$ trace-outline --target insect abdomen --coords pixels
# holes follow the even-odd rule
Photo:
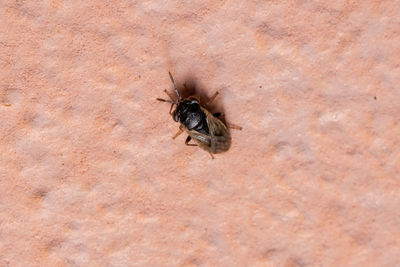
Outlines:
[[[230,147],[231,143],[231,137],[229,136],[213,136],[211,139],[211,152],[215,154],[227,151]]]

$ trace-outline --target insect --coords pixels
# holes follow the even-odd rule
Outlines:
[[[242,128],[233,124],[224,123],[222,119],[223,114],[219,112],[213,114],[205,108],[212,103],[219,93],[218,91],[210,98],[206,106],[200,105],[200,99],[196,96],[191,96],[187,98],[182,98],[170,72],[169,75],[178,99],[177,102],[165,89],[164,91],[171,100],[168,100],[157,98],[158,101],[172,103],[169,112],[175,121],[180,123],[179,131],[173,136],[173,140],[185,131],[188,135],[186,139],[185,144],[189,146],[198,146],[208,152],[214,160],[213,154],[215,154],[227,151],[230,147],[231,143],[231,136],[228,128],[241,130]],[[193,138],[195,144],[189,143]],[[172,111],[175,104],[176,108]]]

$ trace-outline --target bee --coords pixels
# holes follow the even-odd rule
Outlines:
[[[219,93],[218,91],[211,97],[205,106],[200,104],[200,99],[196,96],[191,96],[187,98],[182,98],[175,83],[171,73],[169,71],[169,76],[173,85],[176,94],[178,98],[177,102],[165,89],[164,91],[171,100],[168,100],[157,98],[158,101],[172,103],[169,112],[175,121],[180,123],[179,131],[173,136],[173,140],[185,131],[189,135],[186,139],[185,144],[189,146],[198,146],[209,153],[212,159],[214,159],[213,154],[221,153],[227,151],[231,145],[231,136],[229,130],[229,128],[241,130],[242,127],[224,122],[223,118],[223,114],[219,112],[212,114],[206,107],[212,103]],[[192,139],[196,144],[189,143]],[[172,110],[175,105],[177,107],[172,111]]]

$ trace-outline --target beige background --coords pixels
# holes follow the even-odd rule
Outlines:
[[[400,118],[400,1],[261,1],[222,0],[195,1],[20,1],[3,0],[0,4],[0,240],[0,266],[345,266],[396,266],[400,258]],[[243,131],[232,131],[233,145],[229,151],[213,160],[202,150],[184,145],[185,136],[170,140],[179,127],[168,114],[169,105],[155,101],[155,97],[165,97],[163,89],[173,90],[167,72],[173,73],[180,88],[185,83],[205,98],[217,90],[221,91],[214,108],[225,112],[227,120],[243,126]]]

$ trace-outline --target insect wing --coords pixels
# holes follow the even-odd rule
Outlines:
[[[231,138],[228,130],[225,124],[220,120],[207,111],[205,111],[205,112],[207,116],[207,120],[210,133],[210,140],[211,152],[216,153],[228,150],[230,146]]]
[[[228,130],[226,126],[222,121],[215,117],[209,112],[203,108],[202,107],[203,112],[205,112],[207,118],[208,128],[209,126],[210,136],[212,137],[217,136],[215,137],[221,136],[225,136],[229,135]]]
[[[210,147],[211,145],[211,140],[210,136],[203,134],[194,130],[190,130],[191,131],[188,131],[189,134],[200,146],[205,147]]]

